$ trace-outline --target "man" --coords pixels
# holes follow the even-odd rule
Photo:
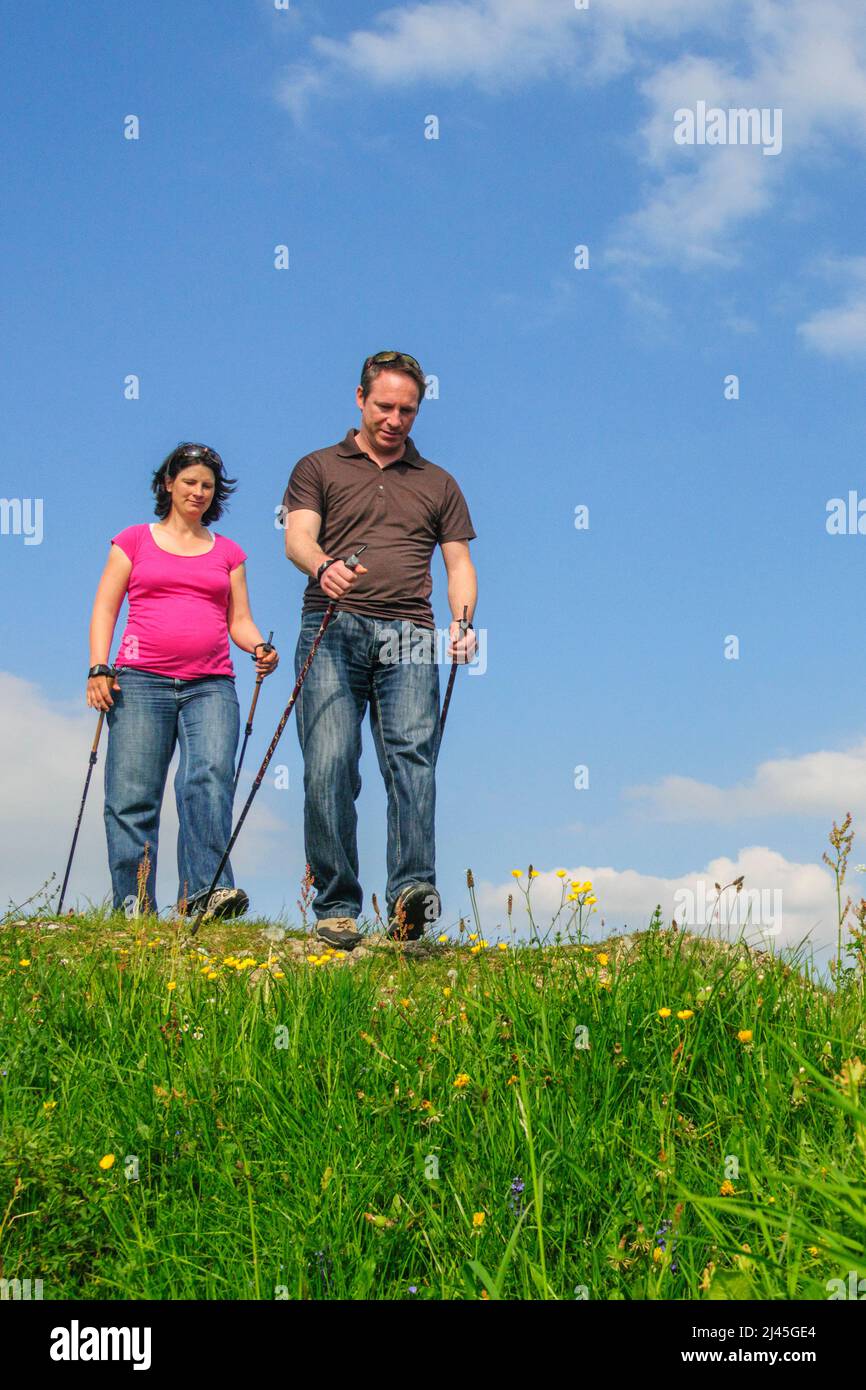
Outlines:
[[[451,614],[448,660],[470,661],[475,647],[474,630],[460,631],[464,605],[474,614],[478,586],[468,544],[476,536],[463,494],[451,475],[419,454],[410,435],[427,383],[416,359],[398,352],[382,352],[366,359],[355,395],[362,421],[338,444],[307,454],[294,467],[283,499],[286,556],[309,577],[294,665],[299,674],[331,599],[339,603],[297,699],[296,720],[305,767],[305,848],[316,890],[317,936],[340,949],[353,949],[362,938],[357,928],[363,897],[358,871],[356,799],[360,791],[361,724],[369,701],[371,730],[388,797],[387,898],[388,935],[416,940],[442,910],[435,884],[435,767],[439,743],[439,675],[436,660],[430,563],[435,545],[440,545],[447,572]],[[364,544],[364,562],[351,571],[342,561]]]

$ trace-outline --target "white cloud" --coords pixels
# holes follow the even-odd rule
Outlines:
[[[687,269],[736,265],[743,253],[741,227],[771,208],[786,186],[797,196],[788,176],[793,165],[861,144],[866,136],[866,7],[852,0],[737,0],[726,7],[710,0],[610,0],[580,12],[564,0],[427,0],[380,10],[371,23],[337,39],[316,34],[310,41],[311,57],[293,65],[279,85],[278,99],[300,118],[312,99],[359,85],[375,89],[467,85],[489,92],[546,80],[593,86],[631,72],[648,111],[636,135],[635,149],[647,168],[641,205],[623,219],[610,244],[610,263],[621,278],[636,277],[649,265],[672,264]],[[782,108],[785,142],[779,158],[766,158],[758,147],[677,147],[673,140],[673,112],[700,99],[715,105]],[[801,329],[807,341],[824,351],[860,350],[864,302],[857,301],[817,316]],[[731,60],[717,57],[723,45]],[[671,61],[673,44],[682,51]]]
[[[866,256],[825,260],[819,268],[827,276],[841,281],[843,300],[837,306],[817,311],[798,325],[798,332],[809,347],[830,356],[858,356],[866,352]]]
[[[632,931],[646,928],[656,904],[660,904],[666,925],[674,918],[694,931],[707,931],[717,910],[721,916],[724,936],[741,936],[751,945],[776,950],[797,945],[806,938],[817,954],[836,944],[834,881],[829,871],[820,865],[791,862],[768,847],[754,846],[741,849],[735,861],[724,856],[714,859],[703,869],[668,878],[604,866],[570,866],[568,878],[592,883],[600,911],[592,916],[591,938],[597,940],[608,931],[626,926]],[[500,884],[478,883],[477,895],[487,940],[498,938],[489,923],[495,923],[507,935],[506,905],[508,894],[513,894],[513,927],[518,936],[525,937],[529,932],[525,901],[512,878]],[[562,882],[553,870],[545,870],[532,882],[531,897],[534,918],[543,938],[561,901]],[[727,885],[741,875],[745,876],[741,894],[729,889],[719,900],[714,884]]]
[[[759,765],[751,779],[729,788],[681,776],[667,776],[655,784],[633,786],[626,791],[626,796],[644,803],[655,820],[734,822],[750,817],[776,815],[811,815],[837,819],[849,810],[856,815],[866,814],[866,745],[865,741],[845,751],[818,751],[796,757],[767,760]]]
[[[0,763],[3,769],[3,797],[0,803],[0,916],[10,903],[19,903],[30,897],[53,872],[57,875],[51,889],[56,904],[78,813],[97,716],[83,706],[58,704],[47,700],[37,684],[0,671]],[[103,775],[109,730],[104,726],[88,795],[65,903],[65,907],[111,899],[103,820]],[[283,823],[265,806],[256,801],[245,825],[231,862],[238,882],[261,867],[285,833]],[[176,855],[177,818],[172,789],[173,767],[169,773],[160,829],[160,849],[157,890],[160,904],[175,902],[177,887]]]
[[[467,83],[487,91],[518,87],[535,80],[562,78],[592,80],[617,73],[634,61],[626,43],[629,33],[666,34],[700,26],[717,12],[715,0],[658,0],[648,7],[643,0],[611,0],[602,8],[578,12],[570,3],[541,3],[537,0],[427,0],[380,10],[369,27],[356,29],[340,39],[314,35],[310,44],[315,58],[294,64],[278,87],[278,99],[300,116],[313,92],[338,91],[349,79],[380,87]]]

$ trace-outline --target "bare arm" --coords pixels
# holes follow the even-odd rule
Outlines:
[[[323,562],[334,558],[326,553],[318,543],[322,519],[319,513],[305,508],[287,512],[285,526],[285,550],[287,558],[304,573],[314,578],[319,567]],[[321,588],[329,599],[339,599],[349,590],[358,576],[367,572],[366,568],[360,564],[353,570],[349,570],[340,559],[326,570],[322,577]]]
[[[324,552],[318,542],[322,519],[318,512],[306,509],[299,509],[287,512],[285,523],[285,552],[288,559],[306,575],[314,577],[320,564],[330,557]]]
[[[228,612],[228,631],[233,642],[246,653],[253,653],[258,645],[264,645],[265,641],[252,616],[245,573],[245,566],[243,562],[230,572],[231,587]],[[274,648],[270,653],[264,653],[256,659],[257,674],[266,675],[275,670],[279,660],[277,652]]]
[[[107,562],[99,582],[93,606],[90,627],[90,665],[108,664],[111,646],[118,614],[127,590],[132,567],[131,561],[119,546],[112,544]],[[105,712],[113,705],[110,690],[121,688],[116,680],[112,682],[107,676],[87,679],[87,705]]]
[[[475,636],[472,630],[467,632],[465,638],[460,637],[458,623],[462,619],[464,606],[468,608],[467,617],[472,621],[477,601],[477,576],[470,554],[469,541],[451,541],[440,544],[447,575],[449,605],[452,617],[449,652],[449,658],[464,661],[470,661],[475,647]]]

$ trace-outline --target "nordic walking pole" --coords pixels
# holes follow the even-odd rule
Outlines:
[[[98,720],[89,758],[89,763],[77,820],[75,827],[70,851],[56,911],[56,915],[60,915],[67,886],[85,805],[93,770],[97,760],[97,752],[104,720],[104,711],[100,711]]]
[[[447,687],[440,720],[440,741],[444,728],[447,714],[451,699],[459,662],[454,658]],[[461,636],[465,636],[468,626],[468,605],[464,605],[463,616],[460,622]]]
[[[258,674],[255,683],[254,692],[246,726],[244,738],[238,763],[233,786],[233,798],[236,792],[242,765],[248,741],[252,732],[255,711],[262,683],[264,678],[263,674]],[[272,646],[273,630],[271,630],[267,642],[263,644],[264,652],[268,653],[273,650]]]
[[[257,791],[261,783],[312,663],[320,642],[335,612],[338,600],[334,599],[329,604],[324,614],[320,627],[297,679],[293,690],[259,770],[254,780],[248,797],[209,887],[191,929],[190,936],[195,936],[207,909],[207,905],[233,849]],[[366,545],[360,545],[344,563],[347,568],[356,569],[361,552],[366,549]]]

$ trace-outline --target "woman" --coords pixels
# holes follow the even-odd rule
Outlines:
[[[158,522],[130,526],[115,536],[96,594],[90,629],[91,666],[87,686],[87,705],[107,713],[109,736],[105,768],[105,820],[114,905],[131,915],[154,908],[160,809],[170,760],[177,742],[181,754],[174,785],[179,819],[178,852],[178,910],[199,911],[231,834],[234,764],[239,728],[239,711],[228,639],[253,656],[257,674],[268,675],[278,666],[278,653],[267,646],[251,615],[244,569],[245,552],[231,540],[208,529],[221,515],[237,483],[226,476],[221,457],[206,446],[183,443],[166,458],[151,480]],[[228,917],[246,912],[250,900],[235,884],[228,863],[207,905],[208,915]],[[128,619],[114,670],[107,664],[118,614],[125,595],[129,600]]]

